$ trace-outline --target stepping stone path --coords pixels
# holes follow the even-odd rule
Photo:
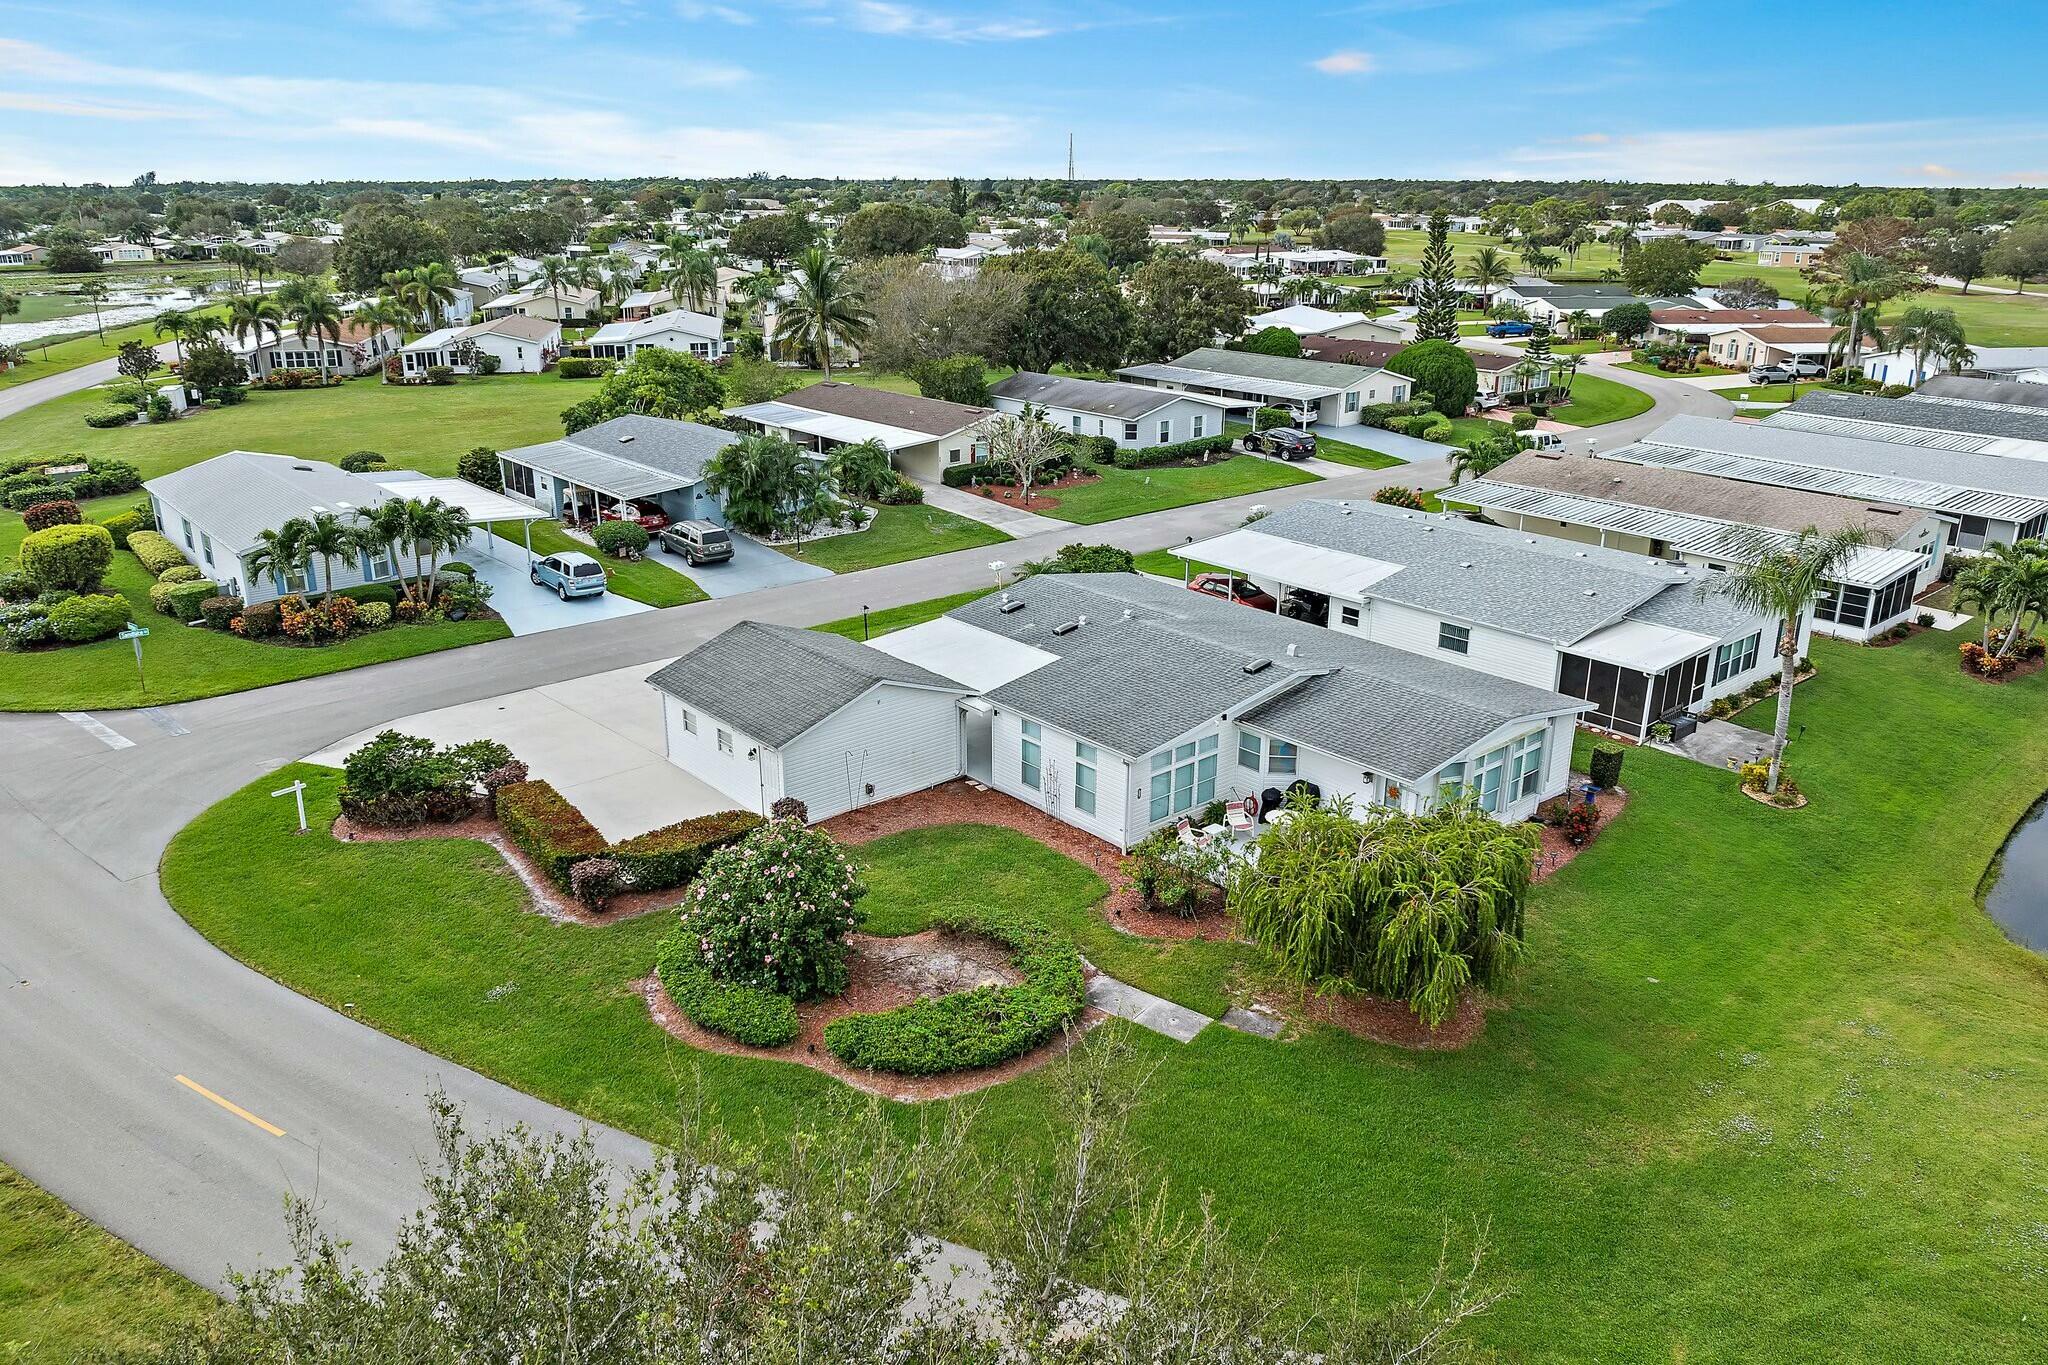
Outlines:
[[[1226,1011],[1219,1022],[1226,1027],[1267,1039],[1277,1039],[1283,1030],[1283,1020],[1278,1016],[1262,1009],[1246,1009],[1234,1007]]]
[[[1195,1011],[1140,990],[1099,972],[1088,981],[1088,1002],[1106,1013],[1138,1024],[1182,1043],[1190,1042],[1213,1020]]]

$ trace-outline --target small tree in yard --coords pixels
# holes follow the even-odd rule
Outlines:
[[[921,396],[971,406],[986,406],[990,399],[984,361],[976,355],[954,355],[945,358],[919,360],[911,365],[905,373],[918,385]]]
[[[859,922],[854,903],[864,892],[850,859],[830,836],[791,820],[773,820],[739,842],[714,852],[685,897],[679,912],[684,930],[697,936],[699,954],[706,968],[718,979],[804,1000],[840,994],[847,986],[845,937]]]
[[[1395,353],[1387,362],[1387,368],[1413,379],[1414,397],[1427,397],[1439,413],[1449,417],[1461,417],[1477,395],[1478,386],[1476,366],[1470,354],[1452,342],[1443,340],[1423,340],[1412,344]]]
[[[1601,325],[1623,345],[1631,345],[1642,338],[1650,329],[1653,323],[1651,310],[1646,303],[1632,302],[1608,310],[1601,319]]]
[[[1868,538],[1858,526],[1824,534],[1809,526],[1787,544],[1780,533],[1756,528],[1730,527],[1721,537],[1726,554],[1739,565],[1716,581],[1734,604],[1773,616],[1781,623],[1778,647],[1781,677],[1766,792],[1775,796],[1780,782],[1783,752],[1789,737],[1793,688],[1798,656],[1798,628],[1800,617]],[[1714,585],[1702,584],[1699,591],[1703,597]]]
[[[1042,420],[1039,412],[1027,407],[1022,414],[1004,414],[991,419],[985,426],[991,462],[1007,470],[1021,492],[1021,501],[1030,502],[1031,488],[1040,471],[1063,454],[1058,431]]]
[[[791,442],[775,436],[753,435],[742,438],[718,452],[705,466],[705,487],[720,498],[726,517],[735,528],[752,535],[779,535],[790,529],[794,521],[793,509],[805,481],[816,468]]]
[[[146,382],[160,362],[153,348],[141,342],[133,340],[121,343],[115,364],[120,375],[137,382],[144,404],[149,397]]]
[[[496,449],[486,446],[476,446],[459,457],[456,471],[458,476],[464,480],[495,492],[503,492],[503,480],[502,469]]]

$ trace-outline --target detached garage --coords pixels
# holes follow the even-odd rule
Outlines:
[[[959,702],[972,688],[838,635],[749,621],[737,624],[648,677],[662,697],[665,752],[669,760],[746,808],[766,815],[775,801],[787,795],[803,801],[813,822],[958,778],[965,763]]]

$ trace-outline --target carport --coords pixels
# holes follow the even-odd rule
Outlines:
[[[515,522],[520,523],[527,566],[533,561],[530,532],[532,522],[546,519],[547,513],[529,503],[487,489],[463,479],[402,475],[376,479],[377,485],[398,498],[435,499],[465,512],[471,521],[483,529],[483,553],[494,559],[501,558],[495,547],[500,539],[491,529],[496,523]],[[479,538],[471,536],[472,544]]]

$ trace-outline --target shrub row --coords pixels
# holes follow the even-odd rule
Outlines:
[[[1425,400],[1413,400],[1404,402],[1366,405],[1361,411],[1361,424],[1392,430],[1394,420],[1432,412],[1434,405]]]
[[[1025,980],[1012,987],[989,987],[918,1001],[884,1013],[851,1015],[833,1022],[825,1031],[826,1048],[836,1057],[852,1065],[896,1074],[929,1075],[996,1065],[1034,1049],[1077,1020],[1086,1004],[1085,978],[1079,953],[1068,939],[1038,923],[1008,913],[986,910],[948,912],[937,917],[938,927],[956,933],[978,933],[1012,949],[1012,964]]]
[[[186,557],[168,537],[157,531],[135,530],[128,534],[128,548],[140,562],[145,570],[154,576],[161,576],[165,571],[187,563]]]
[[[563,379],[583,379],[599,377],[611,371],[612,365],[608,360],[590,357],[565,356],[558,359],[556,366],[557,375]]]
[[[1211,454],[1226,454],[1230,452],[1232,437],[1220,433],[1214,436],[1133,450],[1118,449],[1112,459],[1118,468],[1133,469],[1180,463],[1195,460]]]
[[[89,428],[100,429],[119,427],[133,422],[139,413],[136,408],[122,404],[101,404],[86,410],[83,418]]]
[[[581,812],[546,781],[532,780],[500,786],[495,795],[495,812],[508,838],[530,856],[548,878],[565,891],[571,888],[571,871],[577,861],[603,853],[607,845],[603,835],[587,821]]]
[[[730,810],[700,816],[632,837],[605,850],[609,856],[619,861],[635,889],[664,889],[682,886],[694,879],[711,853],[744,837],[764,823],[760,816],[750,811]]]
[[[795,1005],[789,997],[753,987],[718,981],[702,961],[695,935],[681,928],[664,939],[658,950],[656,971],[659,980],[679,1010],[698,1025],[748,1045],[769,1048],[785,1045],[797,1037],[800,1027]]]
[[[108,530],[118,548],[127,549],[129,537],[138,530],[153,529],[150,517],[139,511],[132,510],[113,514],[98,523]]]

